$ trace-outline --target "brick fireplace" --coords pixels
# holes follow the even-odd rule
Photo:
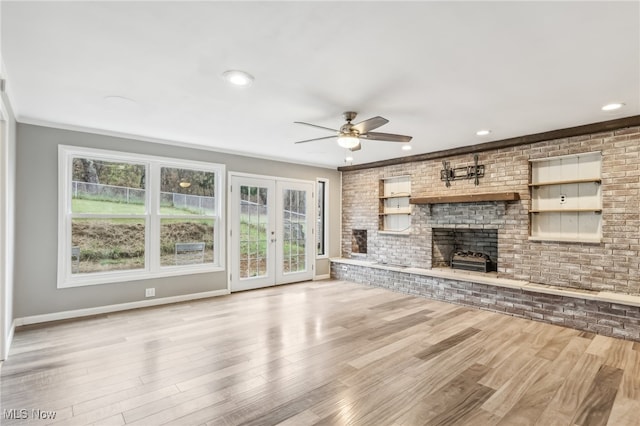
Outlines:
[[[394,290],[482,308],[613,336],[640,340],[640,257],[638,204],[640,200],[640,126],[626,127],[499,148],[488,148],[479,154],[479,162],[485,165],[485,174],[476,187],[472,180],[455,181],[448,187],[441,181],[442,159],[437,157],[380,166],[342,170],[342,258],[332,263],[332,277],[384,287]],[[566,155],[601,152],[602,241],[582,242],[534,238],[530,236],[531,184],[530,161]],[[519,200],[412,204],[410,231],[402,235],[379,232],[379,183],[382,178],[411,175],[411,198],[467,198],[485,193],[515,192],[519,194]],[[479,241],[492,240],[480,249],[472,244],[467,250],[489,252],[491,259],[495,257],[497,273],[484,274],[453,270],[443,267],[455,241],[466,243],[465,229],[475,234]],[[352,230],[357,228],[368,230],[367,255],[352,257]],[[445,159],[456,167],[473,166],[473,154],[451,154]],[[391,263],[405,268],[387,267]]]
[[[424,211],[423,219],[425,231],[426,244],[430,246],[428,252],[431,268],[451,268],[451,260],[455,252],[462,252],[469,255],[484,254],[490,259],[487,271],[505,271],[501,266],[501,250],[499,240],[503,239],[507,248],[510,240],[502,230],[506,227],[509,220],[509,206],[514,203],[500,202],[471,202],[467,203],[446,203],[427,206],[417,205],[418,210]]]

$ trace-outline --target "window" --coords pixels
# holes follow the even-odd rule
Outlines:
[[[327,257],[328,237],[328,221],[326,216],[328,209],[328,180],[322,179],[317,179],[317,186],[316,196],[317,204],[317,212],[316,235],[317,257]]]
[[[132,154],[64,146],[59,147],[59,260],[58,287],[69,287],[183,274],[223,270],[224,259],[220,252],[223,222],[221,216],[223,165],[175,160]]]
[[[96,158],[74,157],[71,163],[71,211],[69,215],[71,223],[71,251],[72,261],[71,274],[76,275],[85,273],[106,272],[120,270],[136,270],[145,268],[145,230],[147,226],[145,181],[147,173],[147,164],[109,161]]]
[[[215,200],[215,172],[169,167],[161,167],[160,218],[160,237],[161,251],[160,262],[161,266],[172,266],[182,264],[194,264],[213,263],[215,259],[214,253],[215,219],[217,212],[217,208]]]

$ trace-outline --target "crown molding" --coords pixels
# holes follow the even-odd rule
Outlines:
[[[453,156],[500,149],[550,140],[566,138],[616,130],[629,127],[640,126],[640,115],[626,117],[612,120],[533,134],[461,147],[428,153],[420,154],[355,165],[338,167],[338,171],[353,171],[422,161],[439,159]]]

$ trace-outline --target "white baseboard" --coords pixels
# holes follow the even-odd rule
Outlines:
[[[74,310],[17,318],[14,322],[12,329],[11,336],[13,336],[13,329],[19,326],[35,324],[53,321],[76,318],[140,308],[155,306],[218,296],[231,294],[228,289],[219,290],[155,299],[144,300],[119,304]]]
[[[313,277],[313,281],[323,280],[330,279],[330,274],[324,274],[322,275],[316,275]]]

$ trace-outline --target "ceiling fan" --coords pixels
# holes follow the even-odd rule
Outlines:
[[[410,136],[386,133],[372,132],[371,131],[388,123],[389,121],[382,117],[378,116],[368,119],[356,124],[351,124],[352,120],[356,117],[357,113],[352,111],[343,112],[343,116],[346,122],[339,130],[329,128],[304,122],[293,122],[297,124],[301,124],[334,132],[336,135],[310,139],[295,142],[295,144],[304,143],[326,139],[331,139],[337,137],[337,142],[341,147],[356,151],[361,149],[361,140],[374,140],[406,143],[411,141],[412,137]]]

